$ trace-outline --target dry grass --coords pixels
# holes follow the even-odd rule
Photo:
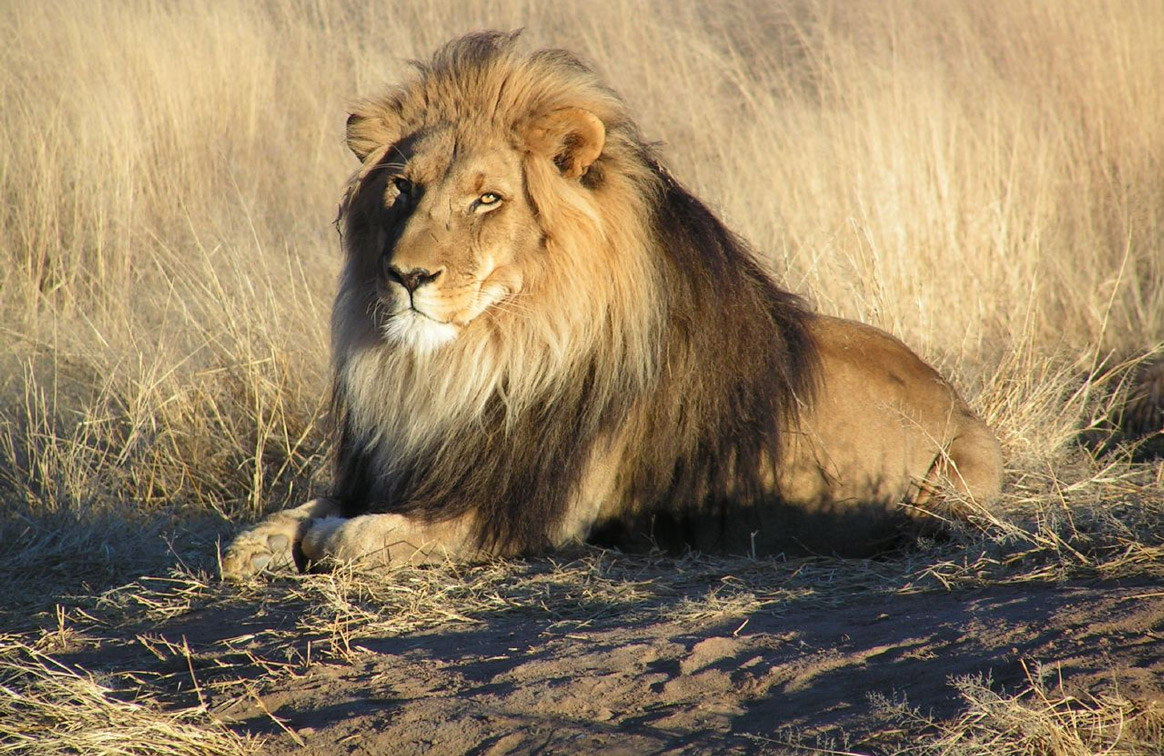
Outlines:
[[[917,744],[894,751],[898,754],[934,756],[1134,756],[1159,752],[1164,734],[1164,712],[1156,705],[1142,706],[1114,693],[1082,698],[1064,693],[1053,669],[1027,669],[1027,686],[1013,695],[996,692],[989,678],[976,677],[956,679],[953,683],[966,707],[963,714],[950,722],[936,722],[901,703],[879,702],[884,708],[913,729],[924,729],[928,734]]]
[[[258,742],[240,737],[212,719],[202,707],[175,710],[161,708],[137,691],[110,687],[84,671],[66,666],[18,639],[0,638],[0,754],[123,756],[238,756],[258,752]]]
[[[913,591],[1091,575],[1160,574],[1161,467],[1131,465],[1120,453],[1094,462],[1070,444],[1081,427],[1104,428],[1136,357],[1164,344],[1164,86],[1164,10],[1158,2],[912,2],[785,0],[773,3],[641,0],[615,5],[433,3],[373,5],[338,0],[218,3],[198,9],[147,0],[49,0],[0,13],[0,502],[0,582],[12,588],[0,615],[25,624],[30,608],[47,608],[180,565],[172,578],[134,583],[104,597],[105,612],[166,617],[218,602],[273,596],[303,604],[302,626],[340,656],[363,636],[484,619],[502,607],[572,623],[601,623],[638,612],[697,619],[784,610],[800,601],[841,601],[847,590]],[[677,173],[757,245],[775,272],[825,311],[863,319],[894,331],[949,373],[1003,437],[1010,472],[1005,500],[942,543],[887,563],[781,563],[696,559],[662,562],[588,552],[560,561],[402,571],[389,583],[346,570],[228,594],[210,580],[218,534],[325,486],[326,322],[338,258],[332,222],[339,188],[353,165],[342,144],[345,103],[401,73],[405,61],[468,29],[522,27],[531,46],[564,45],[589,58],[629,100]],[[92,710],[101,722],[200,722],[122,700],[83,674],[15,646],[5,657],[8,699],[26,702],[22,716],[54,717],[61,706]]]

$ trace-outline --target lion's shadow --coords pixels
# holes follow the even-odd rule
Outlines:
[[[101,673],[135,672],[161,700],[172,706],[206,705],[238,731],[290,741],[284,729],[317,733],[400,733],[397,722],[412,722],[416,738],[439,744],[442,727],[460,729],[474,742],[460,753],[488,753],[503,734],[512,752],[600,752],[600,746],[623,743],[625,752],[766,751],[789,732],[832,737],[843,730],[856,736],[885,725],[868,696],[907,700],[939,716],[952,716],[960,703],[949,678],[988,673],[997,687],[1016,689],[1027,677],[1024,661],[1086,657],[1096,634],[1083,622],[1065,626],[1050,621],[1058,610],[1085,599],[1085,589],[1040,584],[973,592],[903,594],[870,590],[853,593],[841,603],[797,596],[753,612],[727,610],[719,619],[688,619],[679,609],[706,594],[708,583],[677,591],[672,583],[653,592],[646,581],[631,602],[592,600],[575,608],[502,605],[473,615],[471,624],[354,640],[344,664],[320,655],[328,639],[294,631],[303,605],[267,603],[259,607],[207,607],[148,627],[126,628],[123,638],[58,656],[65,663]]]

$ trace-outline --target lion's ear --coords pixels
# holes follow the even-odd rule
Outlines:
[[[357,110],[348,116],[346,130],[346,144],[361,162],[373,151],[397,141],[400,137],[399,128],[394,126],[393,122],[385,112],[369,112],[369,110]]]
[[[532,120],[524,130],[524,136],[529,150],[552,160],[567,179],[583,176],[600,155],[604,147],[606,131],[603,122],[591,112],[579,108],[567,107],[548,112]]]

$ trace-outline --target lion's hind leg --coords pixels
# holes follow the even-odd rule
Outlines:
[[[957,517],[964,517],[970,513],[966,511],[966,501],[973,506],[988,506],[1000,496],[1004,469],[1001,448],[996,436],[984,422],[967,410],[963,416],[957,434],[935,461],[918,495],[913,503],[923,509],[940,512]],[[957,495],[940,506],[930,497],[943,488],[952,489]]]
[[[988,426],[976,416],[968,417],[959,435],[953,440],[948,451],[949,469],[944,472],[955,488],[980,505],[987,505],[992,503],[1000,496],[1004,471],[1002,450],[998,439]]]
[[[240,533],[228,547],[221,560],[221,574],[223,579],[232,580],[242,579],[259,573],[296,569],[296,553],[310,523],[316,519],[333,517],[339,513],[339,503],[327,498],[318,498],[298,507],[272,514],[253,527]]]

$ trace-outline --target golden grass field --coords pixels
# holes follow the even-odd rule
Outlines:
[[[5,2],[0,17],[0,454],[0,753],[237,753],[260,748],[252,736],[225,727],[201,696],[188,708],[117,678],[97,679],[52,657],[93,627],[118,628],[272,592],[303,609],[302,628],[321,634],[341,661],[351,638],[435,628],[499,604],[537,613],[545,576],[524,566],[411,572],[412,593],[388,599],[357,573],[228,590],[215,583],[216,543],[240,524],[326,487],[327,318],[341,254],[333,224],[341,187],[356,163],[342,143],[347,104],[391,81],[445,40],[473,29],[523,27],[526,47],[567,46],[594,65],[635,110],[674,173],[752,242],[776,276],[823,311],[866,321],[893,332],[942,369],[1000,434],[1009,472],[1003,503],[958,531],[950,544],[925,546],[897,562],[774,566],[771,579],[834,602],[847,590],[936,591],[1089,578],[1158,579],[1164,572],[1164,466],[1132,462],[1123,449],[1096,459],[1073,443],[1080,430],[1105,423],[1136,360],[1164,350],[1164,8],[1158,0],[709,0],[631,0],[621,3],[296,0],[225,0],[200,6],[158,0]],[[972,753],[972,735],[991,753],[1153,753],[1148,734],[1112,741],[1109,723],[1135,717],[1107,698],[1072,708],[1035,678],[1022,696],[1000,699],[1028,719],[1045,714],[1084,745],[1023,751],[1004,725],[996,741],[974,728],[1014,713],[985,712],[992,692],[966,683],[963,715],[918,725],[932,753]],[[711,581],[724,571],[749,571],[748,591],[704,594],[674,610],[692,621],[782,609],[783,594],[736,561],[635,562],[659,580]],[[581,584],[634,604],[636,580],[591,553],[552,571],[550,596],[575,596]],[[139,750],[117,750],[101,736],[110,731]],[[66,728],[78,739],[39,737]]]

